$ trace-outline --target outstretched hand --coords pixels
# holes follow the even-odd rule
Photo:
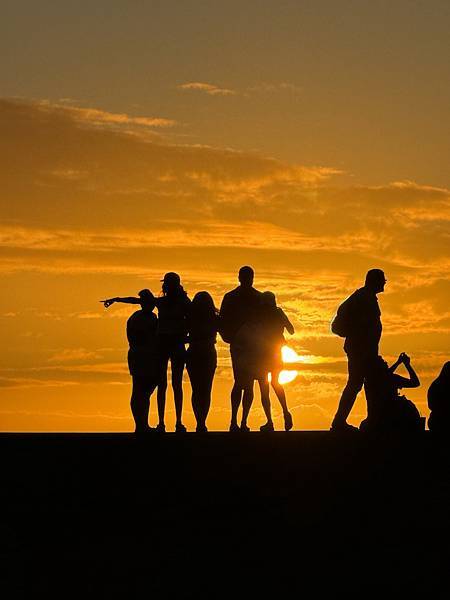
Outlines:
[[[107,308],[112,305],[115,301],[115,300],[116,299],[113,298],[109,299],[102,300],[99,302],[103,303],[105,308]]]

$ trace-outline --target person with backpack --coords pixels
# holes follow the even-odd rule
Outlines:
[[[378,356],[378,348],[382,332],[381,314],[376,294],[383,292],[386,282],[385,273],[380,269],[371,269],[366,273],[365,285],[357,290],[339,306],[337,313],[331,325],[331,329],[333,333],[345,339],[344,347],[348,360],[348,379],[340,399],[338,407],[331,426],[331,430],[336,431],[352,430],[357,429],[346,422],[357,396],[362,388],[371,364]]]

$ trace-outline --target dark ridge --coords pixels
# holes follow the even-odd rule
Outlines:
[[[450,489],[450,442],[426,431],[414,436],[373,437],[357,434],[310,432],[230,434],[218,433],[137,437],[131,434],[1,434],[3,518],[2,523],[2,564],[5,569],[2,586],[9,589],[6,599],[37,594],[87,597],[222,598],[253,598],[265,593],[278,598],[345,594],[366,597],[373,593],[403,597],[405,593],[431,594],[447,583]]]

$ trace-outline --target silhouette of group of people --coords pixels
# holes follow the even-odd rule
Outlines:
[[[254,270],[244,265],[238,272],[239,286],[224,295],[220,310],[215,307],[213,299],[207,291],[200,291],[190,300],[177,273],[165,273],[160,294],[157,298],[148,288],[140,291],[137,297],[114,297],[102,301],[106,309],[114,303],[136,304],[141,306],[127,321],[128,365],[132,381],[131,408],[137,434],[154,431],[149,425],[150,396],[157,390],[158,423],[155,432],[165,432],[165,413],[168,367],[170,362],[176,419],[175,432],[182,433],[187,430],[182,421],[183,401],[182,378],[186,366],[192,389],[192,406],[196,421],[196,432],[207,432],[207,419],[211,404],[212,387],[217,364],[216,342],[218,333],[229,344],[234,382],[231,394],[230,432],[249,432],[247,421],[254,397],[254,381],[258,382],[261,401],[266,420],[259,430],[269,432],[274,430],[271,411],[270,386],[274,391],[283,411],[285,431],[293,428],[292,416],[288,409],[284,388],[279,381],[279,374],[283,367],[281,348],[285,342],[284,331],[294,335],[294,328],[271,291],[261,292],[254,288]],[[414,404],[398,392],[402,389],[419,387],[420,382],[408,355],[402,352],[396,362],[390,367],[379,354],[379,345],[382,333],[381,313],[376,295],[384,291],[386,280],[383,270],[373,269],[367,272],[364,286],[357,290],[340,305],[331,326],[332,332],[345,339],[344,348],[348,361],[348,379],[331,426],[332,431],[349,431],[357,429],[346,422],[358,394],[364,386],[367,403],[367,417],[358,428],[362,431],[414,431],[423,429],[423,420]],[[450,362],[447,362],[427,393],[430,411],[429,428],[434,431],[446,430],[450,425]],[[395,370],[403,363],[409,378],[398,375]],[[240,407],[241,419],[237,421]]]
[[[151,432],[148,421],[151,395],[157,390],[158,423],[155,429],[159,432],[165,432],[165,412],[168,366],[170,362],[176,417],[175,431],[181,433],[187,431],[182,421],[183,398],[182,377],[186,366],[192,389],[192,406],[197,425],[196,432],[206,432],[213,381],[217,365],[216,341],[218,332],[230,346],[234,380],[231,396],[232,412],[230,431],[249,431],[247,420],[253,400],[254,381],[258,380],[266,422],[261,427],[262,431],[274,431],[269,392],[269,381],[282,407],[286,431],[293,427],[292,417],[288,409],[284,390],[277,378],[282,367],[281,348],[284,343],[284,330],[294,334],[294,328],[281,308],[277,307],[275,295],[271,292],[260,292],[253,287],[254,273],[252,267],[244,266],[239,270],[239,286],[225,295],[220,310],[215,307],[212,297],[207,291],[199,291],[191,301],[181,283],[180,275],[173,272],[166,273],[162,281],[161,295],[156,298],[148,288],[140,291],[137,297],[114,297],[102,301],[106,309],[114,303],[140,304],[140,309],[131,315],[127,323],[127,336],[129,344],[128,361],[132,382],[131,408],[137,433]],[[239,409],[242,404],[242,417],[239,425],[237,418]]]

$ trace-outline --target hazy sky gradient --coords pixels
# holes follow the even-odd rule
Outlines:
[[[384,267],[388,278],[386,293],[380,297],[385,331],[382,352],[392,358],[402,351],[410,352],[425,385],[411,394],[425,415],[426,387],[448,357],[450,324],[449,295],[450,202],[449,151],[449,45],[450,5],[446,2],[262,2],[256,3],[218,2],[108,2],[70,4],[7,2],[0,27],[0,178],[1,182],[0,275],[4,292],[0,301],[0,318],[5,344],[0,363],[0,417],[3,429],[130,430],[124,325],[132,309],[114,306],[106,313],[97,300],[107,295],[129,295],[146,286],[158,293],[162,273],[177,269],[190,295],[207,288],[219,304],[223,293],[235,285],[237,268],[246,262],[255,266],[259,289],[272,289],[296,326],[296,335],[289,343],[305,360],[299,379],[286,387],[297,428],[327,428],[346,377],[341,340],[329,334],[329,322],[339,302],[361,284],[367,268]],[[227,348],[222,343],[210,426],[225,429],[229,418],[230,369]],[[192,427],[193,419],[186,382],[186,422]],[[364,401],[358,401],[353,423],[364,417]],[[263,420],[256,400],[252,425]]]

